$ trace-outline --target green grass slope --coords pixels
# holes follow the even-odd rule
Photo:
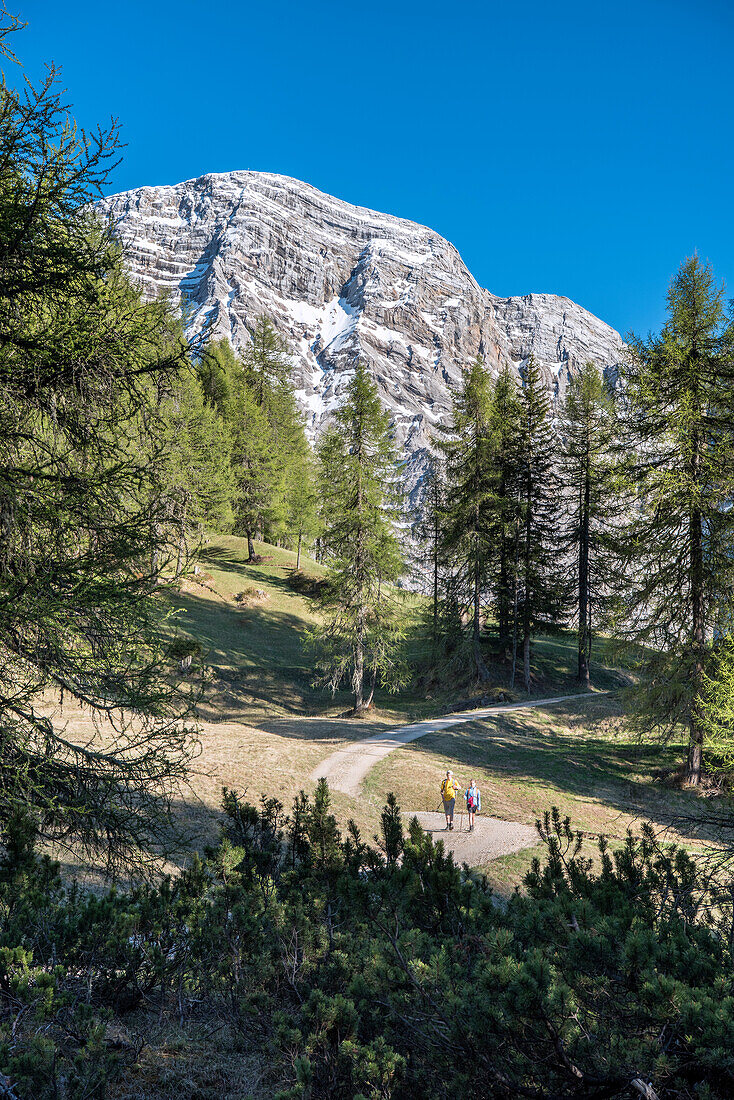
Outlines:
[[[266,544],[255,543],[260,562],[248,563],[246,540],[233,536],[214,536],[204,545],[198,559],[199,575],[188,574],[173,600],[179,632],[201,644],[203,660],[213,672],[213,688],[206,708],[212,716],[227,717],[234,710],[253,715],[258,712],[311,711],[322,701],[312,689],[312,662],[307,643],[307,633],[318,622],[315,601],[292,588],[288,582],[296,564],[296,553]],[[324,569],[303,554],[300,569],[315,580],[323,576]]]
[[[318,623],[318,600],[288,583],[297,563],[295,552],[256,542],[257,563],[248,563],[246,539],[218,534],[210,538],[199,555],[199,576],[187,575],[174,599],[179,632],[201,644],[203,661],[213,670],[213,684],[204,713],[209,718],[253,718],[261,714],[337,714],[348,708],[350,695],[345,690],[332,699],[330,694],[313,686],[313,658],[307,635]],[[509,670],[506,663],[493,663],[488,655],[492,679],[488,686],[469,689],[449,672],[429,681],[422,680],[396,695],[378,690],[376,707],[397,723],[436,714],[489,692],[509,689]],[[575,636],[569,632],[537,639],[533,646],[533,698],[582,690],[575,680],[576,658]],[[627,676],[615,667],[609,641],[597,640],[591,666],[594,688],[612,690],[626,682]],[[407,625],[406,656],[413,665],[425,656],[425,642],[419,638],[419,616],[423,600],[417,595],[403,592]],[[324,567],[302,554],[301,570],[307,578],[317,581],[325,575]],[[524,697],[518,672],[514,696]]]

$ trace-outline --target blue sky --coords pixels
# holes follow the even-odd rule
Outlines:
[[[109,190],[176,182],[210,172],[247,168],[288,174],[346,200],[425,223],[452,240],[480,283],[501,296],[542,291],[568,295],[625,333],[660,328],[668,279],[685,256],[696,250],[709,259],[734,298],[734,114],[734,5],[731,0],[503,1],[365,3],[169,0],[117,4],[48,0],[10,0],[9,6],[30,24],[13,42],[32,79],[41,75],[44,60],[59,63],[78,122],[88,127],[113,115],[120,119],[127,148]]]

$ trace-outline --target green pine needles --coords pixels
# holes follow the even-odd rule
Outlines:
[[[390,421],[378,398],[377,387],[360,361],[347,387],[343,404],[335,411],[333,424],[326,429],[317,445],[320,470],[321,539],[329,569],[328,585],[323,604],[324,625],[314,636],[321,681],[335,691],[342,683],[349,683],[354,693],[356,712],[370,706],[378,683],[393,690],[403,683],[406,675],[399,656],[403,630],[399,595],[394,586],[404,571],[397,525],[400,515],[401,491]]]
[[[723,288],[715,284],[712,269],[695,255],[684,263],[672,281],[668,295],[668,320],[659,336],[632,340],[630,361],[623,374],[623,432],[629,457],[627,472],[636,507],[618,545],[627,580],[615,629],[622,637],[648,648],[639,687],[634,693],[635,718],[641,732],[668,735],[681,723],[690,735],[685,777],[692,786],[700,784],[707,719],[703,691],[721,629],[727,632],[734,586],[734,373],[734,327],[724,312]]]

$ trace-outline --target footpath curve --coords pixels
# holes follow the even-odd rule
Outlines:
[[[364,779],[372,767],[391,752],[400,747],[433,732],[468,722],[516,710],[540,708],[573,699],[596,697],[609,692],[586,693],[582,692],[550,698],[538,699],[520,703],[502,704],[480,709],[455,713],[438,718],[419,722],[365,738],[342,747],[324,760],[311,772],[310,779],[315,782],[324,777],[331,788],[355,797]]]

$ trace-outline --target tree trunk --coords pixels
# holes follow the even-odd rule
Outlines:
[[[689,534],[691,561],[692,632],[693,650],[693,695],[689,725],[689,742],[686,775],[686,781],[689,786],[699,786],[701,781],[702,761],[703,727],[699,711],[700,705],[700,695],[703,682],[703,660],[705,641],[705,632],[703,586],[703,558],[702,517],[699,509],[693,508],[690,513],[689,522]],[[698,450],[694,446],[694,475],[698,473]]]
[[[176,563],[175,578],[178,579],[181,575],[186,557],[186,527],[187,505],[184,501],[182,512],[179,521],[179,535],[177,547],[177,558]]]
[[[531,677],[530,654],[531,637],[529,632],[525,632],[523,639],[523,656],[524,678],[525,691],[529,694],[531,690]]]
[[[355,701],[355,712],[363,709],[364,701],[364,608],[360,608],[358,620],[355,649],[355,668],[354,679]]]
[[[533,491],[532,476],[529,476],[527,481],[526,504],[524,559],[524,590],[523,613],[523,650],[525,691],[529,693],[531,688],[530,675],[530,645],[532,629],[531,586],[530,580],[532,552],[531,548]]]
[[[480,618],[480,598],[481,594],[480,577],[480,565],[477,546],[475,546],[474,575],[473,618],[473,645],[474,657],[477,675],[480,681],[485,681],[489,679],[489,673],[481,651]]]
[[[437,656],[438,640],[438,601],[439,579],[439,539],[438,520],[436,516],[434,527],[433,552],[433,603],[432,626],[432,653],[434,662]]]
[[[508,551],[507,539],[505,529],[505,518],[502,514],[499,539],[499,547],[500,553],[498,587],[498,638],[500,651],[502,655],[509,639],[509,596],[507,555]],[[498,495],[503,509],[505,504],[505,480],[503,476],[500,482]]]
[[[368,709],[372,704],[376,686],[377,669],[373,668],[370,687],[370,693],[364,705],[364,709]]]
[[[151,572],[152,578],[157,584],[160,579],[161,564],[160,559],[161,525],[155,521],[152,526],[152,536],[153,546],[151,556]]]
[[[252,533],[248,530],[246,533],[247,540],[248,556],[247,560],[251,562],[255,560],[255,555],[253,537]]]
[[[512,651],[512,665],[510,687],[514,688],[517,664],[518,640],[518,624],[519,590],[519,518],[515,525],[515,544],[513,590]]]
[[[589,522],[590,500],[590,473],[587,465],[585,476],[583,497],[580,510],[579,566],[578,585],[579,622],[578,643],[578,681],[588,687],[590,683],[590,672],[588,659],[589,645],[588,633],[589,629]]]
[[[299,531],[297,549],[297,553],[296,570],[300,570],[300,561],[302,541],[302,533]]]

